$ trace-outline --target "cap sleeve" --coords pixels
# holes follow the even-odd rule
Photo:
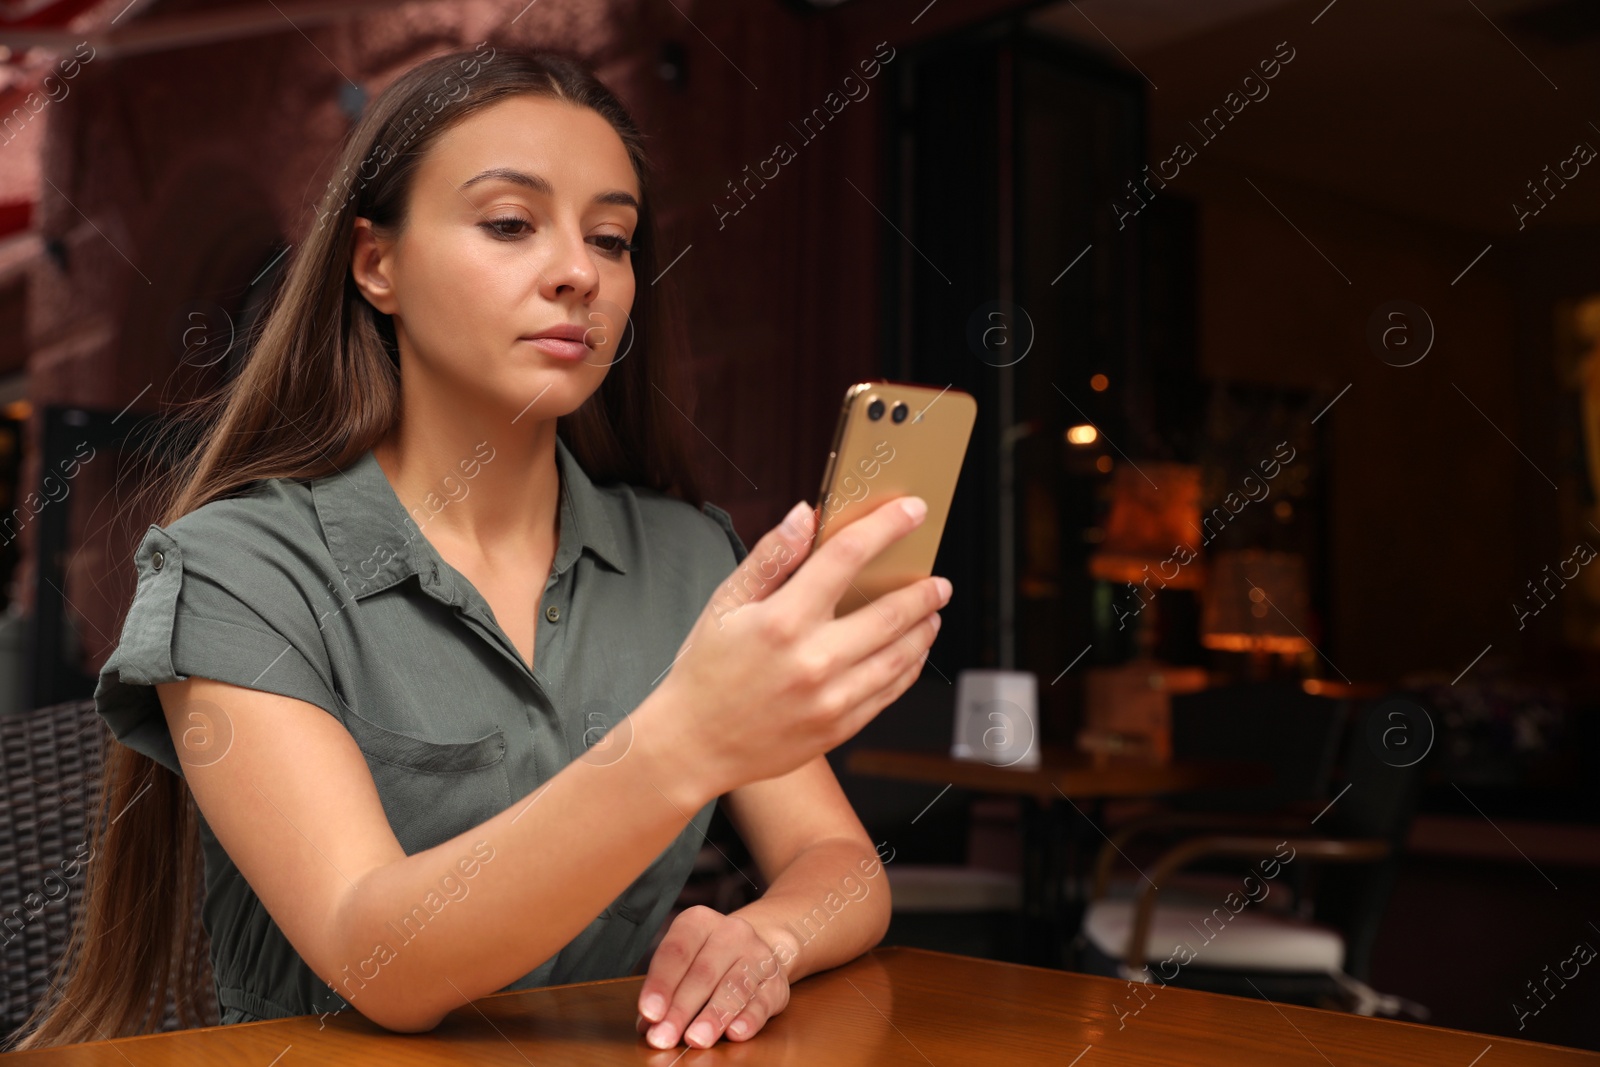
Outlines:
[[[749,552],[735,530],[731,517],[728,512],[719,507],[708,502],[702,502],[701,512],[712,518],[722,528],[733,551],[735,566],[743,562]]]
[[[97,709],[119,741],[179,774],[183,773],[154,685],[198,676],[300,699],[325,709],[342,720],[341,710],[327,675],[326,653],[308,609],[309,633],[292,642],[262,614],[263,605],[248,603],[221,578],[223,560],[209,562],[191,537],[181,544],[172,532],[152,523],[134,554],[138,583],[117,645],[101,670],[94,696]]]

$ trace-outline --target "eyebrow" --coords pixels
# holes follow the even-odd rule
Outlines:
[[[545,196],[552,196],[555,192],[550,182],[541,176],[506,167],[500,167],[487,170],[467,180],[459,188],[464,190],[476,184],[488,181],[504,181],[523,186]],[[631,207],[637,212],[641,207],[633,194],[620,190],[609,190],[597,194],[593,199],[594,203]]]

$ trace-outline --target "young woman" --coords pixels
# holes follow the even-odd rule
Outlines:
[[[615,98],[580,65],[556,55],[481,48],[425,61],[378,94],[348,137],[331,186],[249,354],[135,554],[139,588],[95,698],[116,736],[74,945],[20,1048],[152,1030],[170,993],[188,1021],[206,965],[190,922],[201,872],[210,964],[224,1023],[354,1008],[385,1029],[418,1032],[488,992],[631,974],[677,896],[720,798],[769,888],[732,915],[691,907],[664,934],[641,990],[636,1027],[656,1047],[748,1039],[787,1004],[792,982],[865,952],[887,929],[890,895],[873,847],[823,758],[911,685],[926,658],[950,584],[929,578],[837,620],[831,610],[863,562],[920,522],[918,500],[879,508],[812,553],[815,511],[802,502],[747,553],[724,512],[700,500],[673,434],[686,415],[670,398],[658,277],[671,252],[654,247],[650,184],[639,133]]]

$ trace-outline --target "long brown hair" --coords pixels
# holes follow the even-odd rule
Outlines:
[[[650,165],[641,133],[619,101],[579,60],[555,52],[494,49],[485,45],[432,58],[407,71],[371,100],[344,143],[315,223],[287,263],[279,294],[253,334],[248,354],[234,378],[194,405],[200,415],[161,433],[195,443],[166,453],[184,456],[153,486],[163,526],[211,501],[243,491],[259,479],[313,479],[344,468],[388,434],[400,414],[400,368],[393,321],[370,305],[351,279],[353,220],[359,215],[387,233],[402,230],[413,176],[431,143],[456,122],[510,95],[550,96],[596,111],[612,125],[629,153],[643,194],[632,264],[640,284],[631,317],[632,344],[588,402],[558,420],[557,431],[595,482],[641,485],[701,505],[680,426],[684,416],[656,401],[655,390],[672,397],[685,366],[676,299],[654,279],[659,265]],[[196,808],[183,779],[149,758],[107,738],[99,818],[91,819],[93,852],[69,945],[56,970],[53,992],[38,1003],[15,1048],[34,1048],[150,1032],[160,1027],[170,996],[181,1026],[203,1025],[210,968],[204,934],[195,921],[202,867]]]

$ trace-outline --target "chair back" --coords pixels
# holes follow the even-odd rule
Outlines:
[[[1399,872],[1426,773],[1434,756],[1433,727],[1411,715],[1396,717],[1392,693],[1379,699],[1354,702],[1326,812],[1317,817],[1316,830],[1336,838],[1384,839],[1392,848],[1388,857],[1374,864],[1321,866],[1316,873],[1314,918],[1342,929],[1346,939],[1346,972],[1366,980],[1381,921]],[[1408,692],[1405,698],[1436,726],[1440,718]]]
[[[105,745],[114,742],[91,697],[0,718],[0,1048],[9,1043],[39,1001],[49,990],[82,902],[91,821],[98,812]],[[178,1029],[175,1005],[170,994],[161,1030]]]
[[[1173,808],[1196,811],[1257,812],[1277,810],[1296,803],[1313,803],[1325,797],[1338,751],[1346,709],[1343,700],[1307,693],[1298,682],[1234,684],[1174,695],[1170,699],[1173,759],[1248,762],[1272,766],[1272,782],[1258,787],[1188,792],[1168,799]]]
[[[89,814],[97,810],[105,729],[90,698],[0,718],[0,884],[0,1030],[9,1035],[22,1025],[40,997],[48,990],[55,966],[68,944],[72,923],[82,898]]]

